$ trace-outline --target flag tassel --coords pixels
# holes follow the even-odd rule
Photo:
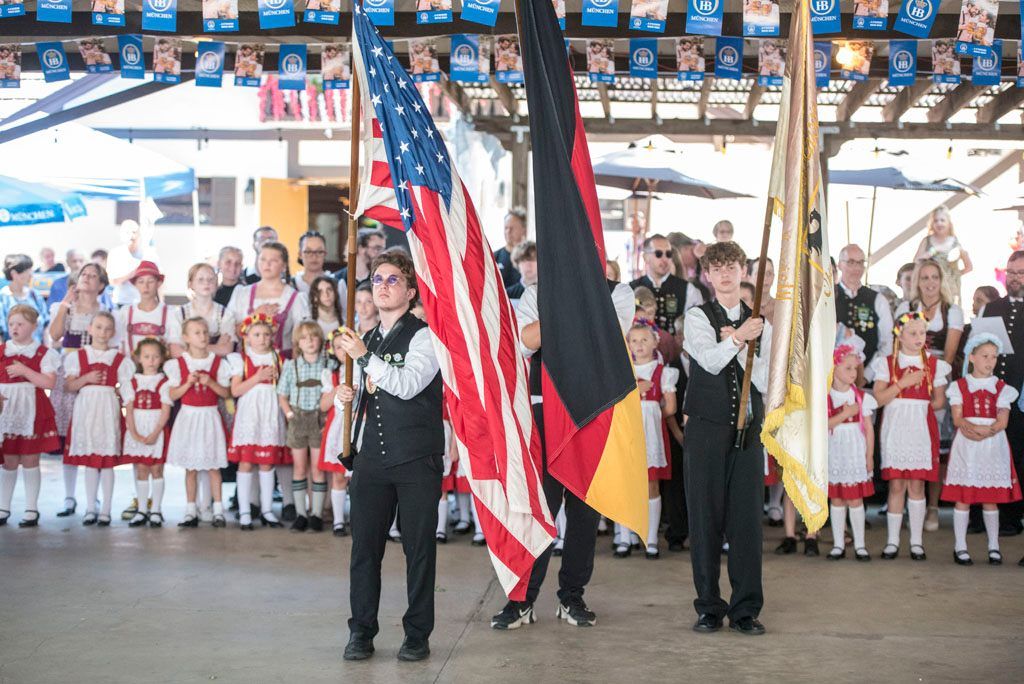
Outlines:
[[[348,202],[347,243],[347,296],[345,320],[345,326],[354,331],[354,315],[356,283],[357,235],[357,209],[361,139],[361,93],[358,72],[353,69],[351,77],[350,156],[350,168]],[[351,432],[353,407],[352,402],[345,403],[343,418],[343,457],[348,458],[351,454]],[[345,363],[345,385],[352,386],[354,364],[350,360]]]

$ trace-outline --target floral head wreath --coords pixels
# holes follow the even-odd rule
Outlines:
[[[905,325],[912,321],[920,321],[928,323],[928,319],[923,312],[915,311],[905,313],[898,317],[894,325],[893,331],[894,335],[900,335]]]
[[[654,321],[643,317],[635,317],[632,323],[632,327],[644,327],[648,328],[657,336],[660,330]]]
[[[273,318],[267,314],[259,313],[254,313],[243,319],[240,329],[243,335],[247,333],[254,325],[266,325],[270,327],[272,331],[276,331],[277,325]]]
[[[845,358],[850,355],[854,355],[863,362],[864,360],[864,354],[849,344],[841,344],[834,349],[833,356],[834,365],[838,365]]]
[[[327,339],[327,344],[329,347],[333,344],[333,340],[337,337],[349,331],[350,329],[344,326],[340,326],[333,330],[328,334]]]

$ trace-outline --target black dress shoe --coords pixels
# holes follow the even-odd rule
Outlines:
[[[297,514],[296,507],[292,504],[288,504],[282,507],[282,521],[289,522],[296,520]]]
[[[775,550],[775,554],[780,555],[787,555],[796,553],[797,549],[797,539],[794,537],[785,537],[783,540]]]
[[[308,527],[308,519],[304,516],[297,516],[294,521],[290,527],[291,531],[300,532],[304,532]]]
[[[693,631],[701,633],[711,633],[719,631],[722,627],[723,621],[721,617],[712,614],[704,613],[699,616],[699,618],[693,626]]]
[[[924,548],[920,545],[911,545],[910,550],[910,556],[912,560],[917,561],[923,561],[927,559],[927,557]],[[915,549],[920,549],[916,552]]]
[[[745,617],[730,621],[730,629],[738,632],[742,634],[754,636],[757,635],[763,635],[766,631],[764,627],[757,619],[750,617]]]
[[[816,538],[806,538],[804,542],[804,555],[808,557],[816,557],[820,555],[818,544]]]
[[[968,566],[973,565],[973,561],[970,556],[966,550],[960,551],[954,551],[953,556],[955,563],[959,565]]]
[[[347,661],[359,661],[368,659],[374,654],[374,648],[372,639],[360,636],[361,635],[352,634],[344,650],[343,659]]]
[[[668,551],[675,553],[682,552],[685,550],[684,542],[680,541],[674,541],[669,543],[668,547]]]
[[[421,661],[429,657],[430,653],[429,642],[425,639],[415,639],[406,636],[397,654],[397,659],[401,661],[410,662]]]
[[[313,515],[309,519],[309,529],[314,532],[322,532],[324,528],[323,521],[321,517]]]

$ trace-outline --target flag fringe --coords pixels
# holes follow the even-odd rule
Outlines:
[[[787,381],[787,395],[783,405],[771,411],[765,416],[762,432],[762,441],[769,454],[777,460],[782,468],[784,487],[805,522],[809,531],[816,531],[823,527],[828,516],[828,493],[811,480],[803,463],[791,454],[779,443],[774,434],[783,424],[787,416],[799,410],[806,410],[807,406],[803,388]],[[821,505],[816,513],[811,511],[807,501],[801,495],[793,496],[801,491],[797,486],[798,482],[814,502]]]

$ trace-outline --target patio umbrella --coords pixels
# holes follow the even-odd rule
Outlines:
[[[830,171],[828,177],[829,184],[839,184],[872,187],[871,207],[867,253],[869,260],[872,253],[873,230],[878,188],[941,192],[964,193],[975,195],[980,194],[980,190],[966,183],[950,178],[944,178],[933,180],[926,180],[909,177],[894,166],[854,170],[838,170]],[[850,242],[849,212],[847,207],[847,241]]]
[[[69,221],[86,215],[84,203],[79,195],[36,183],[30,183],[6,176],[0,176],[0,227],[7,227]]]

